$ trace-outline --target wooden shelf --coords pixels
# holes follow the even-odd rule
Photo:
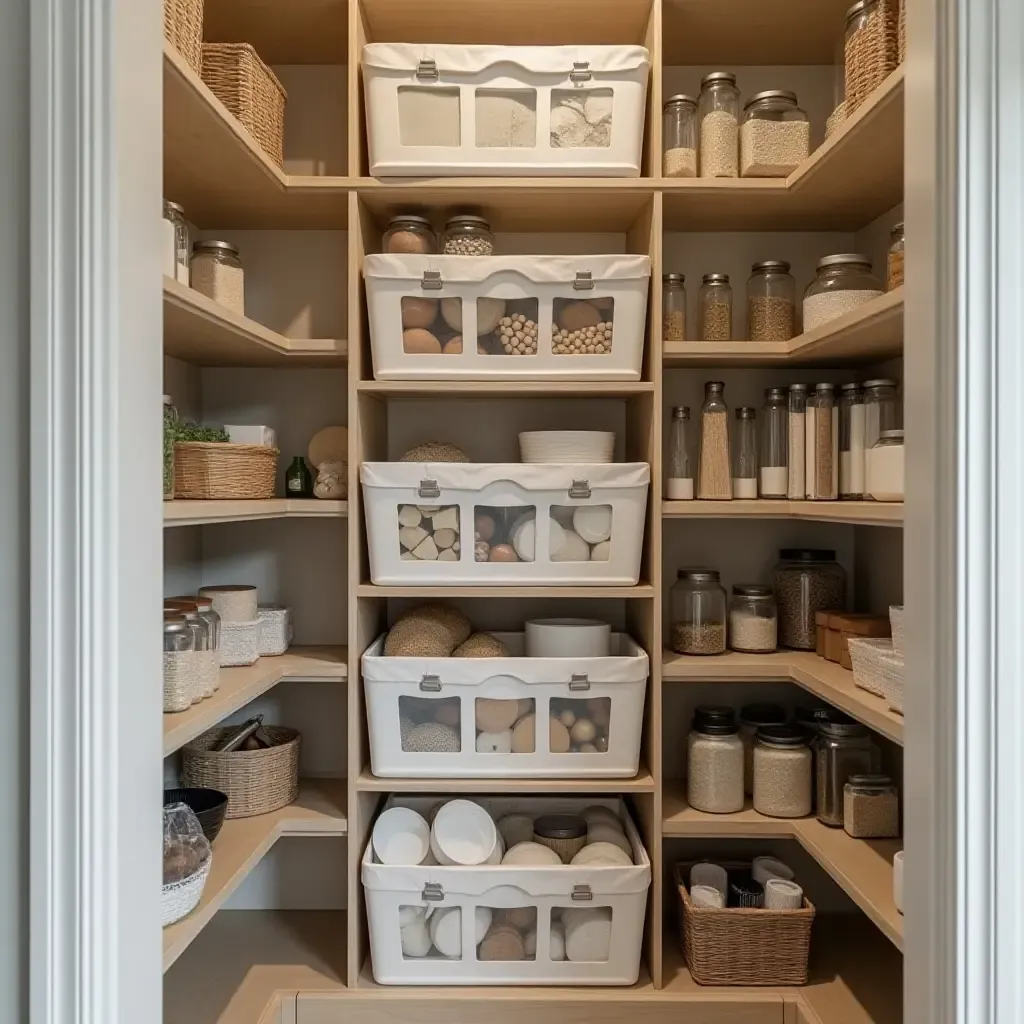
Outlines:
[[[638,793],[653,792],[655,788],[654,778],[646,766],[642,765],[634,778],[579,778],[575,779],[539,778],[507,778],[485,779],[457,778],[426,778],[404,779],[375,777],[366,765],[356,781],[357,790],[373,792],[484,793]]]
[[[230,310],[186,285],[165,276],[163,280],[164,308],[164,354],[201,366],[252,367],[276,366],[283,367],[344,365],[347,358],[347,341],[332,339],[297,340],[288,338]]]
[[[877,362],[903,355],[904,288],[900,286],[827,324],[785,342],[664,342],[664,363],[669,366],[753,366],[841,364]]]
[[[261,500],[174,500],[164,502],[164,527],[175,527],[229,523],[274,519],[342,518],[347,516],[348,504],[345,500],[315,499],[292,499],[277,498]]]
[[[346,0],[290,0],[283,5],[277,0],[205,0],[203,15],[203,38],[209,42],[237,42],[242,39],[254,46],[263,61],[269,65],[314,64],[346,65],[348,61],[347,44],[348,13]]]
[[[711,814],[695,810],[687,804],[682,782],[665,780],[663,803],[663,835],[667,837],[711,838],[778,838],[795,839],[832,877],[899,950],[903,949],[903,919],[893,903],[893,857],[904,846],[900,839],[873,840],[853,839],[844,830],[827,827],[815,818],[781,819],[760,815],[749,806],[734,814]]]
[[[846,501],[828,502],[759,499],[753,500],[714,501],[702,500],[663,502],[662,513],[664,518],[693,519],[787,519],[867,525],[901,526],[903,522],[904,503],[889,503],[865,501]]]
[[[214,695],[180,713],[163,714],[163,756],[167,756],[281,682],[290,681],[344,682],[347,678],[347,647],[313,647],[292,647],[281,657],[262,657],[252,666],[220,669],[220,687]]]
[[[482,586],[457,584],[449,586],[379,586],[364,582],[356,588],[356,597],[385,598],[456,598],[460,597],[501,598],[580,598],[633,599],[650,598],[656,596],[654,587],[646,582],[633,586]]]
[[[897,744],[903,745],[904,718],[888,709],[885,701],[854,685],[852,673],[811,653],[788,651],[759,655],[730,652],[717,656],[705,657],[680,655],[666,649],[663,654],[662,678],[664,682],[750,682],[787,681],[795,683],[841,710]]]
[[[642,394],[653,394],[655,389],[653,382],[573,381],[504,381],[500,380],[474,381],[383,381],[374,380],[357,382],[357,392],[400,398],[405,397],[413,398],[435,394],[457,397],[585,397],[607,398],[626,397]]]
[[[296,802],[278,811],[254,817],[227,820],[213,845],[212,865],[200,903],[187,917],[163,929],[163,965],[165,972],[176,961],[279,838],[283,836],[345,836],[347,832],[346,805],[346,785],[344,779],[305,779],[300,782],[299,796]]]

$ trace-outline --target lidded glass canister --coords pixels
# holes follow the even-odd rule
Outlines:
[[[663,274],[663,342],[680,342],[686,339],[686,296],[684,275],[675,273]]]
[[[796,287],[788,262],[769,260],[753,264],[750,277],[747,282],[747,308],[749,341],[774,342],[790,340],[795,334],[795,317]]]
[[[392,217],[382,239],[383,252],[399,254],[435,254],[437,250],[437,239],[430,220],[424,216],[408,214]]]
[[[761,498],[785,499],[787,495],[788,477],[788,390],[784,387],[772,387],[765,390],[765,402],[761,416],[760,469],[759,492]]]
[[[884,294],[882,283],[873,275],[871,260],[863,254],[835,254],[821,258],[817,264],[816,277],[805,290],[803,302],[803,331],[807,332],[817,328]]]
[[[806,112],[798,106],[795,93],[785,90],[767,90],[754,95],[745,105],[740,133],[740,173],[742,177],[786,177],[806,160],[810,152],[810,125]]]
[[[173,276],[179,283],[190,285],[190,254],[191,250],[188,224],[185,218],[184,206],[164,199],[163,208],[163,217],[169,226],[168,232],[171,243],[171,253],[164,256],[170,260],[165,267],[166,276]]]
[[[490,256],[495,252],[495,240],[486,218],[476,215],[458,215],[449,219],[445,225],[442,241],[443,254],[458,255]]]
[[[832,827],[842,827],[844,820],[844,787],[852,776],[878,773],[880,766],[880,751],[866,726],[844,716],[834,715],[819,720],[816,744],[816,806],[818,820]]]
[[[681,654],[710,655],[725,653],[726,645],[727,597],[717,569],[678,569],[677,580],[670,595],[672,649]]]
[[[697,152],[698,146],[697,99],[685,94],[671,96],[665,103],[663,110],[663,144],[664,150],[663,175],[670,178],[691,178],[697,176]]]
[[[865,449],[869,450],[874,446],[882,432],[899,429],[902,425],[900,405],[895,381],[888,379],[872,379],[864,383],[865,430]]]
[[[704,275],[699,295],[700,340],[705,341],[729,341],[732,337],[732,306],[733,296],[728,274],[710,273]]]
[[[668,454],[664,496],[666,500],[690,500],[694,498],[694,449],[692,438],[689,407],[679,406],[673,408],[668,444]]]
[[[758,469],[756,420],[756,411],[753,407],[743,406],[736,409],[736,422],[733,434],[732,465],[732,494],[734,499],[757,499]]]
[[[838,495],[838,411],[835,406],[834,387],[830,382],[815,384],[815,391],[808,401],[805,426],[806,434],[806,497],[811,500],[835,500]]]
[[[738,177],[738,157],[740,97],[734,73],[718,71],[705,75],[702,80],[699,102],[700,136],[700,177],[705,178],[725,177],[732,178]]]
[[[839,413],[839,498],[849,500],[860,500],[865,492],[865,410],[863,389],[859,383],[846,383],[841,386],[838,403]]]

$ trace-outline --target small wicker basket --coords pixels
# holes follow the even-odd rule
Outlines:
[[[694,907],[686,883],[691,865],[676,863],[675,877],[680,899],[680,926],[684,956],[692,976],[698,984],[725,986],[797,986],[807,984],[811,933],[816,908],[805,898],[802,910],[780,910]],[[749,864],[719,862],[729,870],[749,869]]]
[[[212,856],[208,856],[199,871],[179,881],[162,885],[161,904],[162,926],[167,927],[191,913],[199,903],[210,871]]]
[[[273,72],[260,58],[252,46],[244,43],[204,43],[202,47],[202,79],[214,94],[254,137],[261,148],[279,167],[283,166],[284,117],[287,93]]]
[[[257,750],[216,751],[212,749],[232,729],[217,727],[201,735],[183,748],[182,786],[212,788],[228,795],[226,819],[239,818],[269,813],[294,802],[298,795],[298,763],[300,735],[296,730],[278,726],[263,726],[275,746]]]
[[[197,74],[201,76],[202,54],[202,37],[204,6],[204,0],[164,0],[164,31],[166,39],[173,45]]]
[[[175,499],[226,500],[265,499],[274,498],[279,450],[265,446],[236,444],[217,442],[176,442],[175,447]]]
[[[903,63],[906,57],[906,0],[899,0],[898,27],[898,62]]]

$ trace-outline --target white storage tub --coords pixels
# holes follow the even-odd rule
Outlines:
[[[493,380],[640,380],[643,355],[650,270],[650,257],[629,255],[546,256],[469,256],[374,254],[363,260],[375,378],[383,380]]]
[[[578,813],[588,806],[601,805],[613,809],[622,822],[633,853],[633,866],[427,866],[402,867],[377,864],[369,841],[363,855],[361,875],[366,901],[374,981],[389,985],[507,985],[511,984],[592,985],[632,985],[638,978],[645,912],[651,873],[649,858],[621,800],[613,798],[513,797],[474,797],[496,820],[508,813]],[[432,915],[445,908],[460,908],[462,937],[460,957],[444,957],[433,947],[425,956],[408,956],[403,952],[400,919],[424,912]],[[610,915],[610,934],[590,960],[552,959],[552,931],[563,931],[563,914],[583,910]],[[514,916],[520,935],[536,934],[535,951],[528,958],[483,960],[479,958],[477,908],[481,908],[488,928],[509,918],[508,910],[519,910]],[[428,818],[440,799],[436,796],[391,796],[386,806],[409,806]]]
[[[363,46],[362,58],[371,175],[544,175],[639,176],[640,170],[650,53],[641,46],[515,46],[376,43]]]
[[[371,768],[375,776],[395,778],[440,777],[479,778],[520,777],[574,778],[631,777],[637,773],[648,667],[647,654],[626,634],[612,634],[612,656],[589,658],[526,658],[524,633],[493,633],[509,649],[507,658],[444,658],[383,656],[383,635],[362,655],[362,672],[369,729]],[[560,724],[545,727],[553,716]]]
[[[372,582],[379,585],[534,584],[634,585],[638,582],[650,469],[646,463],[594,465],[552,465],[457,463],[369,463],[360,466]]]

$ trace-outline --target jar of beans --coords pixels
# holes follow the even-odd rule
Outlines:
[[[746,795],[753,795],[753,754],[756,732],[764,726],[786,725],[787,717],[785,710],[780,704],[760,703],[742,707],[739,716],[740,735],[744,750],[744,788]],[[805,732],[801,729],[801,734],[807,738]],[[816,728],[811,735],[816,734]]]
[[[729,609],[729,647],[735,651],[750,653],[770,653],[777,649],[777,605],[772,587],[760,584],[741,584],[733,586]]]
[[[474,215],[461,215],[450,218],[447,222],[442,237],[442,250],[444,254],[455,255],[488,256],[493,255],[495,248],[494,236],[485,218]]]
[[[670,273],[663,275],[663,341],[680,342],[685,340],[686,332],[686,302],[685,279],[683,274]]]
[[[771,725],[758,728],[753,754],[753,807],[759,813],[774,817],[792,818],[810,815],[812,804],[812,753],[800,729],[790,725]]]
[[[400,215],[391,219],[383,237],[382,249],[386,253],[409,254],[433,254],[437,252],[437,239],[429,219],[418,215]]]
[[[788,262],[769,260],[753,264],[747,286],[748,335],[750,341],[787,341],[795,335],[795,282],[790,273],[790,266]]]
[[[717,570],[694,568],[679,570],[670,596],[671,614],[671,647],[677,653],[689,655],[715,655],[724,653],[726,646],[727,595]]]
[[[664,104],[663,113],[663,144],[664,148],[663,173],[665,177],[695,177],[697,173],[697,100],[685,94],[679,94],[669,98]]]
[[[742,177],[786,177],[808,158],[810,151],[810,125],[806,112],[798,106],[796,94],[786,90],[768,90],[755,94],[745,105],[739,139],[740,147],[740,173]]]
[[[712,706],[698,706],[696,710],[687,743],[687,797],[691,808],[710,813],[732,813],[742,810],[744,802],[743,781],[743,747],[740,739],[734,710],[728,707]]]
[[[835,551],[826,549],[782,549],[773,574],[773,585],[778,611],[779,642],[784,647],[805,650],[814,650],[816,646],[816,612],[826,610],[841,610],[845,608],[846,573],[835,559]]]
[[[711,273],[704,275],[698,298],[700,341],[727,341],[732,339],[732,306],[733,296],[728,274]]]
[[[738,177],[738,149],[740,94],[736,84],[736,76],[730,72],[713,72],[703,76],[699,100],[700,138],[700,178],[733,177]]]
[[[844,786],[843,823],[845,831],[854,838],[889,838],[899,836],[899,803],[898,792],[890,777],[882,774],[861,774],[851,776]]]

